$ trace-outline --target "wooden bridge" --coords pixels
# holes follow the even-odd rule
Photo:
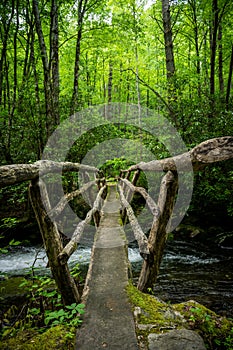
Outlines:
[[[84,321],[78,333],[76,348],[81,350],[90,349],[138,349],[134,322],[131,307],[128,301],[125,289],[128,283],[128,272],[129,266],[127,254],[127,243],[122,224],[120,214],[121,204],[117,195],[116,186],[109,186],[107,196],[102,209],[102,215],[97,230],[87,277],[83,296],[83,300],[86,305],[85,310]]]
[[[172,212],[178,188],[178,182],[177,165],[181,172],[189,171],[191,164],[194,171],[201,169],[210,163],[221,161],[233,158],[233,137],[229,136],[206,141],[184,154],[172,158],[137,164],[121,172],[116,185],[108,184],[96,168],[86,167],[87,173],[96,173],[96,179],[87,183],[81,188],[71,193],[64,195],[53,209],[51,206],[46,187],[43,181],[43,174],[54,172],[80,171],[80,164],[72,163],[58,163],[50,161],[40,161],[33,164],[19,164],[0,167],[0,187],[30,180],[30,197],[40,229],[52,273],[65,304],[69,304],[80,301],[80,296],[76,285],[70,274],[67,262],[69,258],[76,249],[87,224],[94,220],[96,227],[96,231],[90,264],[82,297],[86,304],[86,310],[83,324],[77,336],[77,349],[81,350],[98,349],[138,349],[131,307],[126,296],[125,288],[128,282],[129,264],[127,254],[127,242],[122,223],[127,215],[139,247],[140,253],[144,260],[138,283],[138,288],[143,291],[152,288],[157,277],[167,236],[166,228]],[[63,210],[69,201],[77,196],[88,192],[93,185],[98,185],[98,193],[90,210],[85,219],[78,224],[68,244],[64,247],[61,239],[55,219]],[[152,226],[147,237],[143,231],[131,207],[130,202],[135,192],[140,192],[153,216]],[[143,188],[136,186],[141,171],[164,172],[157,203],[150,196]]]

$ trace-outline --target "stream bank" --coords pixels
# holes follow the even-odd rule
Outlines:
[[[192,299],[198,301],[219,314],[233,317],[233,258],[231,246],[222,247],[218,244],[210,245],[203,244],[198,237],[186,239],[180,237],[168,241],[162,262],[158,279],[154,288],[154,295],[167,302],[178,303]],[[29,276],[32,272],[31,266],[34,262],[34,272],[41,275],[49,273],[46,255],[41,246],[31,246],[27,247],[14,247],[8,254],[0,256],[0,276],[1,274],[0,288],[2,288],[2,296],[4,296],[4,280],[10,278],[20,276]],[[84,278],[89,264],[91,252],[91,247],[80,246],[79,248],[71,258],[70,267],[74,266],[78,263],[83,278]],[[129,258],[132,266],[134,283],[136,284],[141,267],[142,261],[136,244],[132,243],[128,250]],[[12,289],[12,298],[14,298],[15,286]]]

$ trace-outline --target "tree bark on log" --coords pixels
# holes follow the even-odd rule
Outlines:
[[[96,181],[91,181],[89,182],[79,189],[63,196],[56,206],[53,208],[48,212],[48,216],[52,219],[55,219],[64,209],[68,203],[68,202],[72,200],[76,197],[82,194],[87,191],[90,187],[96,184]]]
[[[227,137],[216,138],[205,141],[195,147],[190,151],[176,156],[164,159],[159,160],[155,160],[148,162],[141,162],[137,164],[130,167],[127,171],[133,171],[137,170],[148,171],[178,171],[190,171],[190,165],[192,165],[194,172],[202,169],[209,164],[230,159],[233,158],[233,136],[225,136]]]
[[[68,172],[71,171],[77,172],[81,170],[86,170],[92,172],[98,172],[97,168],[86,165],[78,164],[80,163],[64,162],[56,162],[48,160],[42,160],[36,162],[32,164],[17,164],[1,166],[0,169],[0,187],[2,187],[15,184],[20,182],[27,181],[35,179],[40,176],[50,173]]]
[[[124,183],[124,180],[131,184],[133,185],[131,186],[136,186],[136,184],[140,176],[140,170],[136,170],[133,175],[132,182],[132,184],[129,180],[131,173],[130,171],[127,172],[125,178],[121,178],[122,181],[123,179],[123,183],[122,188],[124,192],[125,188],[127,188],[127,185],[125,181]],[[133,197],[134,192],[133,194],[132,187],[130,190],[130,187],[127,191],[125,198],[128,203],[130,203]],[[124,225],[126,221],[126,209],[125,207],[122,211],[122,221]],[[121,175],[125,174],[124,173],[121,172]]]
[[[169,171],[162,179],[158,201],[158,205],[160,212],[159,218],[155,217],[149,236],[148,241],[150,254],[149,259],[145,260],[143,263],[138,283],[138,289],[145,292],[152,288],[157,278],[161,261],[163,254],[166,242],[167,236],[167,226],[169,222],[173,208],[178,187],[178,178],[176,173]]]
[[[231,136],[222,137],[208,140],[198,145],[191,150],[183,154],[168,158],[149,162],[142,162],[132,166],[121,173],[138,170],[147,171],[177,171],[177,166],[179,167],[179,171],[190,171],[190,164],[192,164],[194,172],[200,170],[209,164],[233,158],[233,137]],[[98,172],[97,168],[77,163],[65,162],[57,162],[46,160],[42,160],[31,164],[17,164],[1,166],[0,169],[0,187],[6,186],[29,180],[35,179],[39,176],[52,172],[63,172],[85,170],[92,172]]]
[[[58,258],[59,254],[61,253],[63,248],[59,232],[55,223],[53,223],[47,215],[47,210],[51,209],[48,196],[46,188],[43,182],[37,178],[31,182],[29,188],[30,198],[36,217],[38,223],[49,262],[49,265],[59,291],[61,294],[64,304],[67,305],[74,303],[78,303],[80,299],[79,293],[77,287],[73,278],[71,277],[68,266],[67,264],[61,264]],[[42,194],[47,208],[44,207],[43,202],[41,198]]]
[[[128,202],[125,198],[123,191],[120,185],[118,185],[118,191],[120,196],[120,200],[122,204],[123,209],[126,209],[126,212],[136,240],[137,240],[139,248],[140,254],[143,258],[144,259],[148,259],[148,257],[150,253],[148,247],[148,242],[147,238],[143,232],[137,220],[136,216],[135,216],[132,208]]]
[[[158,206],[154,201],[152,197],[150,197],[150,196],[145,189],[146,188],[134,186],[129,180],[125,179],[121,179],[121,183],[122,182],[128,186],[132,194],[135,192],[137,192],[141,194],[141,195],[145,200],[150,210],[153,215],[158,217],[159,215],[159,210]],[[127,201],[129,202],[128,199]]]
[[[67,263],[68,260],[73,253],[76,249],[85,228],[85,226],[91,222],[92,217],[94,217],[96,213],[100,211],[102,206],[101,205],[102,196],[106,189],[106,185],[102,187],[98,193],[92,209],[88,212],[85,219],[79,223],[74,232],[72,237],[70,241],[64,248],[60,253],[58,257],[59,260],[62,265]],[[96,224],[96,219],[95,222]]]

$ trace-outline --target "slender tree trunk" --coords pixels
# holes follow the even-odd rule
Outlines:
[[[19,25],[19,7],[18,0],[16,0],[16,26],[14,34],[14,75],[13,82],[14,80],[13,90],[13,94],[11,110],[10,117],[12,120],[13,118],[16,106],[17,98],[17,88],[18,82],[17,65],[18,63],[17,40]]]
[[[53,117],[55,126],[59,125],[60,121],[59,104],[59,88],[60,90],[59,83],[59,43],[58,20],[58,7],[57,0],[52,0],[51,11],[50,18],[51,16],[50,35],[50,67],[52,79],[51,78],[52,84],[52,89]]]
[[[52,1],[51,13],[50,14],[51,18],[50,35],[50,58],[48,55],[44,36],[43,32],[38,4],[38,0],[33,0],[33,9],[35,20],[36,29],[39,41],[40,48],[44,74],[44,92],[45,98],[46,116],[46,120],[47,138],[50,136],[59,122],[59,77],[58,54],[58,10],[56,0]]]
[[[168,90],[168,101],[170,105],[173,105],[177,98],[176,94],[175,79],[175,65],[173,45],[173,38],[171,21],[170,8],[170,0],[162,0],[162,11],[163,23],[164,43],[165,47],[166,65],[166,70]],[[176,119],[174,113],[170,113],[174,123],[176,123]]]
[[[80,65],[81,45],[83,29],[84,14],[85,16],[88,0],[79,0],[78,3],[78,19],[77,28],[78,26],[76,45],[75,61],[74,70],[74,74],[73,91],[71,103],[71,112],[73,115],[77,109],[80,101],[79,94],[79,77]]]
[[[198,95],[200,98],[201,92],[201,83],[200,79],[201,69],[200,57],[199,46],[199,31],[197,15],[197,7],[196,0],[189,0],[189,4],[192,10],[192,15],[194,34],[195,47],[196,55],[196,70],[198,82]]]
[[[224,93],[224,85],[223,68],[223,54],[222,37],[222,27],[220,23],[219,27],[218,36],[219,60],[219,87],[221,95],[225,94]]]
[[[229,103],[231,87],[232,78],[233,68],[233,46],[232,44],[231,55],[229,70],[227,86],[226,97],[226,109],[229,110]]]
[[[107,96],[106,92],[106,88],[105,75],[105,59],[103,56],[102,67],[102,71],[103,69],[102,76],[103,92],[103,101],[105,104],[106,100],[106,94]]]
[[[170,5],[170,1],[168,0],[162,0],[162,11],[163,21],[164,39],[165,45],[166,65],[167,78],[169,82],[173,78],[175,71],[175,65],[173,47],[173,43],[172,28],[171,24]]]
[[[14,16],[15,8],[15,2],[16,1],[12,0],[12,9],[9,18],[9,20],[7,15],[2,15],[1,18],[2,25],[3,31],[3,35],[2,33],[3,38],[1,48],[0,67],[0,106],[2,103],[3,91],[4,71],[4,65],[5,67],[7,49],[9,33],[12,20]],[[2,5],[4,9],[8,1],[6,0],[5,0]]]
[[[85,62],[86,78],[86,90],[85,99],[87,103],[88,107],[89,106],[91,105],[91,101],[90,97],[91,93],[91,84],[89,68],[89,63],[88,52],[86,52]]]
[[[111,103],[112,101],[112,89],[113,73],[113,66],[111,60],[109,63],[109,68],[108,83],[108,103]]]
[[[210,46],[211,50],[210,65],[210,94],[212,97],[215,93],[215,65],[216,61],[217,43],[218,21],[218,0],[212,0],[212,10],[213,16],[211,32]]]
[[[38,138],[37,155],[37,159],[41,159],[41,158],[45,143],[45,138],[42,115],[43,115],[41,108],[41,103],[39,89],[39,81],[36,64],[35,58],[34,45],[34,38],[35,40],[34,34],[33,27],[32,30],[31,46],[30,53],[30,61],[32,66],[32,70],[34,79],[34,84],[35,94],[36,106],[35,113],[39,116],[38,121]]]

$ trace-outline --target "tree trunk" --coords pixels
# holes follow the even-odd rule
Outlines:
[[[71,277],[67,263],[61,264],[58,258],[59,254],[63,251],[63,247],[59,233],[56,225],[51,221],[47,215],[47,211],[50,209],[50,205],[48,196],[46,188],[43,182],[37,178],[31,182],[29,189],[31,202],[33,207],[40,230],[43,239],[44,247],[48,256],[49,264],[51,271],[63,300],[64,304],[67,305],[74,303],[78,303],[80,299],[79,293],[77,287],[73,278]],[[44,202],[46,202],[46,209],[43,203],[41,196],[43,196]]]
[[[175,65],[174,58],[173,45],[172,28],[171,24],[170,5],[170,1],[168,0],[162,0],[162,14],[163,20],[164,40],[165,45],[166,65],[166,69],[168,82],[172,78],[173,78],[175,71]]]
[[[174,57],[173,42],[172,27],[171,23],[170,6],[170,0],[162,0],[162,13],[163,21],[164,43],[165,47],[166,65],[167,82],[168,88],[168,101],[169,105],[173,105],[177,98],[176,94],[175,79],[175,62]],[[175,117],[174,113],[170,113],[174,123],[176,123]]]
[[[6,14],[8,15],[3,14],[1,17],[1,24],[2,24],[1,28],[5,28],[4,29],[3,33],[1,33],[2,39],[1,48],[0,67],[0,106],[2,103],[3,86],[4,74],[4,66],[6,62],[6,55],[7,51],[8,39],[10,28],[14,16],[15,6],[15,1],[13,0],[12,3],[12,7],[11,14]],[[6,5],[8,1],[5,0],[2,5],[3,8],[7,7]]]
[[[219,75],[218,73],[219,79],[219,87],[221,95],[225,94],[224,93],[224,85],[223,68],[223,54],[222,37],[222,27],[223,26],[219,25],[218,38],[219,57]]]
[[[198,82],[198,95],[200,98],[201,94],[201,84],[200,80],[201,66],[200,61],[199,42],[199,33],[198,26],[197,11],[197,7],[196,0],[189,0],[189,4],[192,10],[192,17],[194,33],[195,48],[196,54],[196,70]]]
[[[218,22],[218,0],[212,0],[212,8],[213,16],[211,32],[211,39],[210,46],[211,50],[210,65],[210,95],[213,96],[215,92],[215,63],[216,59],[217,43]]]
[[[112,89],[113,73],[113,66],[111,60],[109,63],[109,68],[108,83],[108,103],[111,103],[112,101]]]
[[[233,46],[232,44],[231,55],[229,70],[228,79],[226,95],[226,109],[229,110],[229,103],[231,87],[232,76],[233,68]]]
[[[59,43],[58,20],[58,7],[57,0],[52,0],[51,11],[50,15],[51,19],[50,32],[50,58],[51,74],[52,80],[51,78],[52,86],[52,94],[53,112],[53,116],[54,124],[55,126],[59,125],[60,121],[59,104],[59,48]]]
[[[51,135],[55,128],[59,123],[59,89],[58,56],[58,15],[57,10],[56,0],[53,0],[51,9],[50,44],[50,57],[48,57],[47,49],[42,27],[39,9],[38,4],[38,0],[33,0],[33,9],[37,34],[38,36],[42,62],[43,63],[44,83],[44,90],[46,113],[46,122],[47,138]]]
[[[71,112],[72,114],[76,112],[78,106],[80,101],[79,96],[79,78],[80,62],[81,48],[81,44],[83,28],[83,24],[84,16],[86,12],[87,4],[88,0],[81,0],[79,1],[78,2],[78,21],[77,25],[78,29],[77,33],[76,48],[75,58],[74,73],[73,92],[71,102]]]

